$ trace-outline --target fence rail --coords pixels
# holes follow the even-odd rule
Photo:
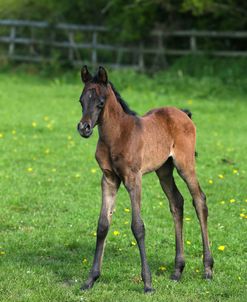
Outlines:
[[[151,43],[145,44],[145,41],[141,41],[132,45],[127,45],[111,44],[102,42],[101,36],[110,32],[106,27],[91,25],[81,25],[60,23],[56,24],[52,24],[44,21],[12,20],[0,20],[0,50],[2,53],[2,57],[6,57],[11,60],[15,60],[33,62],[43,62],[55,60],[52,54],[52,50],[56,50],[58,53],[64,51],[60,58],[64,61],[68,61],[75,65],[85,62],[94,66],[102,62],[104,58],[100,53],[107,52],[109,62],[106,64],[115,67],[126,67],[130,66],[136,69],[144,69],[147,61],[149,65],[152,64],[165,64],[167,56],[199,55],[208,54],[213,56],[236,57],[247,57],[247,31],[211,31],[181,30],[169,31],[153,30],[148,37]],[[221,50],[203,49],[199,47],[198,41],[204,38],[211,39],[246,40],[244,50]],[[185,44],[188,48],[179,49],[169,48],[169,40],[179,38],[186,40]],[[40,37],[40,33],[35,35],[35,30],[44,30],[43,38]],[[59,40],[55,37],[63,32],[63,41]],[[90,55],[83,53],[83,50],[88,50]],[[25,50],[25,53],[19,49],[19,45]],[[22,36],[24,32],[30,36]],[[128,59],[123,60],[126,54]],[[81,36],[78,41],[78,34]]]

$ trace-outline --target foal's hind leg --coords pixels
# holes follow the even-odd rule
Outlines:
[[[160,168],[156,172],[159,178],[161,186],[169,201],[170,209],[173,216],[175,226],[176,246],[175,267],[174,272],[170,278],[177,281],[181,278],[181,275],[185,265],[184,257],[183,234],[183,208],[184,200],[175,183],[173,176],[173,171],[174,167],[173,165],[172,158],[169,158],[165,164]]]
[[[101,211],[98,222],[97,235],[96,247],[93,264],[87,280],[81,289],[84,290],[91,288],[96,280],[98,279],[100,275],[103,256],[105,244],[105,240],[110,226],[111,218],[114,207],[116,194],[120,184],[120,180],[114,173],[109,171],[105,171],[102,180],[102,204]]]
[[[188,156],[181,154],[181,156],[175,156],[174,163],[180,175],[186,183],[193,199],[193,205],[195,208],[200,224],[202,237],[203,247],[203,259],[205,272],[204,279],[212,279],[212,270],[214,262],[210,251],[207,226],[208,209],[206,203],[206,197],[201,189],[196,176],[195,169],[195,158],[193,153]]]

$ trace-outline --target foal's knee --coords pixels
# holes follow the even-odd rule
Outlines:
[[[143,238],[144,238],[145,234],[145,228],[144,224],[142,220],[133,220],[131,226],[132,231],[137,241]]]
[[[108,232],[109,228],[109,222],[107,218],[107,217],[103,216],[105,217],[100,217],[98,224],[97,235],[98,238],[100,239],[104,239],[106,236]]]

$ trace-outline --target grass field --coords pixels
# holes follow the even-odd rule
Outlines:
[[[202,250],[199,226],[190,198],[184,183],[176,176],[178,185],[185,198],[185,244],[186,266],[180,284],[169,280],[175,255],[173,222],[165,199],[154,174],[145,175],[143,182],[143,207],[142,214],[146,227],[146,249],[156,291],[152,296],[143,295],[143,285],[140,278],[140,266],[139,253],[130,229],[130,202],[127,194],[122,187],[118,194],[116,210],[108,237],[101,278],[91,291],[79,292],[80,285],[87,277],[93,258],[96,226],[101,203],[100,192],[101,173],[94,158],[97,135],[97,130],[90,140],[82,140],[75,130],[81,114],[78,99],[82,88],[79,77],[53,77],[47,78],[22,72],[6,72],[0,73],[0,218],[0,302],[83,301],[246,301],[247,287],[246,259],[247,255],[246,235],[247,231],[247,85],[246,74],[236,75],[234,68],[223,64],[217,75],[210,65],[206,71],[184,70],[175,66],[171,72],[158,74],[153,78],[128,72],[112,72],[109,76],[131,108],[142,114],[150,108],[169,105],[190,109],[193,113],[193,119],[197,127],[197,172],[201,185],[207,196],[209,211],[209,232],[212,251],[215,259],[214,278],[212,282],[203,281]]]

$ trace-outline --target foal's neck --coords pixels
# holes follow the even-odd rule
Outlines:
[[[134,116],[128,115],[130,114],[125,113],[122,107],[117,100],[115,95],[111,88],[109,88],[109,94],[107,98],[105,106],[102,112],[100,117],[98,126],[99,134],[100,139],[104,141],[109,146],[115,143],[119,139],[120,139],[123,132],[126,134],[133,128],[134,122]]]

